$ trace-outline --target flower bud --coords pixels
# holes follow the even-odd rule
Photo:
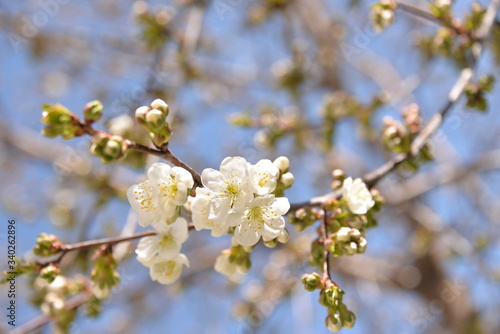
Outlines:
[[[99,120],[102,116],[103,107],[101,103],[99,101],[95,100],[87,103],[84,108],[84,116],[86,121],[89,122],[94,122]]]
[[[346,176],[345,172],[341,169],[336,169],[332,171],[332,176],[335,180],[342,181],[346,178]]]
[[[165,117],[168,115],[169,109],[167,103],[160,99],[156,99],[151,103],[151,107],[154,111],[155,109],[161,111]]]
[[[40,277],[45,279],[50,283],[52,283],[58,275],[59,275],[60,271],[59,267],[53,264],[49,264],[40,270]]]
[[[249,256],[246,256],[243,260],[238,263],[237,267],[237,271],[242,274],[246,274],[248,272],[251,267],[251,262]]]
[[[336,241],[339,242],[345,242],[350,240],[351,236],[351,228],[345,227],[341,227],[337,232],[335,236]]]
[[[323,281],[320,275],[316,273],[312,273],[314,274],[307,274],[303,275],[301,281],[304,285],[305,290],[309,291],[313,291],[317,289],[322,289],[323,287]]]
[[[278,240],[276,239],[273,239],[269,240],[263,240],[264,247],[265,246],[269,248],[273,248],[277,246],[278,244]]]
[[[294,181],[294,177],[292,173],[288,172],[284,174],[283,174],[280,179],[280,183],[286,188],[290,188],[293,185]]]
[[[96,298],[103,299],[108,297],[113,287],[115,287],[120,281],[120,275],[115,270],[117,266],[117,262],[112,253],[110,248],[104,246],[97,250],[94,255],[92,260],[94,267],[91,271],[90,276],[92,289]]]
[[[166,123],[165,124],[166,119],[165,116],[160,110],[156,109],[152,109],[145,115],[146,125],[151,132],[157,132],[154,130],[159,130],[163,128],[164,127]]]
[[[137,120],[139,124],[144,125],[146,122],[146,115],[148,114],[149,110],[149,108],[145,106],[143,106],[138,108],[137,107],[135,114],[136,120]]]
[[[358,253],[362,254],[363,253],[366,251],[367,245],[367,240],[364,238],[362,236],[358,242]]]
[[[346,254],[348,255],[352,255],[356,254],[358,250],[357,248],[357,244],[355,242],[351,242],[349,243],[343,247]]]
[[[273,163],[283,174],[288,172],[289,166],[289,160],[288,158],[284,156],[280,156],[273,161]]]
[[[342,320],[338,314],[336,313],[332,315],[328,315],[325,320],[326,327],[331,331],[333,332],[337,332],[341,330],[343,326],[342,321]]]
[[[33,254],[40,256],[51,256],[56,254],[61,250],[62,244],[55,235],[43,233],[38,236],[36,241],[36,245],[33,250]]]
[[[353,328],[356,322],[356,317],[354,313],[350,311],[347,311],[349,312],[345,315],[342,315],[342,323],[344,328],[349,329]]]
[[[230,261],[230,251],[229,249],[224,251],[218,256],[217,255],[216,261],[214,266],[214,270],[226,276],[231,276],[236,272],[237,266],[235,263]]]
[[[108,163],[113,162],[117,160],[123,156],[127,148],[121,136],[115,136],[95,135],[92,140],[91,153],[99,157],[102,163]]]
[[[290,236],[287,230],[285,229],[283,230],[282,230],[277,238],[277,241],[284,244],[288,242],[290,238]]]

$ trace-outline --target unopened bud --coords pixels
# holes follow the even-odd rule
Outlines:
[[[288,172],[284,174],[283,174],[280,179],[280,183],[286,188],[290,188],[293,185],[294,181],[294,177],[292,173]]]
[[[103,107],[100,101],[95,100],[87,103],[84,108],[84,116],[86,121],[91,122],[99,121],[102,115]]]
[[[139,124],[140,124],[144,125],[146,122],[146,115],[148,114],[149,108],[145,106],[143,106],[136,109],[135,116]]]
[[[336,313],[332,315],[328,315],[326,319],[325,320],[326,327],[331,331],[333,332],[337,332],[341,330],[343,326],[342,321],[342,320],[339,315],[339,314]]]
[[[160,99],[156,99],[151,103],[151,107],[154,111],[154,109],[161,111],[165,117],[168,115],[169,109],[167,103]]]
[[[332,171],[332,176],[335,180],[342,181],[346,178],[346,175],[344,171],[340,169],[336,169]]]
[[[285,229],[286,230],[282,230],[277,238],[278,242],[283,243],[287,243],[289,241],[290,237],[290,236],[287,230]]]
[[[350,311],[345,315],[342,315],[342,323],[344,328],[349,329],[353,328],[356,322],[356,317],[354,313]]]
[[[159,130],[163,128],[164,127],[166,123],[165,124],[166,119],[165,116],[160,110],[156,109],[152,109],[147,113],[145,118],[147,127],[151,130],[149,131],[155,132],[155,130]]]
[[[289,160],[288,158],[284,156],[279,156],[281,157],[276,158],[273,163],[283,174],[288,172],[289,167],[290,165]]]
[[[345,227],[343,227],[339,229],[335,235],[335,238],[337,242],[346,242],[350,240],[351,234],[351,228]]]
[[[38,236],[36,241],[36,245],[33,250],[33,254],[41,256],[51,256],[56,254],[61,250],[62,244],[55,235],[43,233]]]
[[[60,271],[59,267],[53,264],[49,264],[40,270],[40,277],[45,279],[50,283],[52,283],[58,275],[60,272]]]
[[[313,291],[317,289],[321,289],[323,288],[322,279],[320,275],[316,273],[312,273],[314,274],[306,274],[302,276],[301,282],[304,284],[304,288],[308,291]]]

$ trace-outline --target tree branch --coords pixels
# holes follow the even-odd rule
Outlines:
[[[442,124],[445,117],[458,100],[462,95],[466,86],[471,80],[474,74],[477,61],[482,52],[482,43],[487,36],[493,24],[500,5],[500,0],[492,0],[489,5],[481,25],[474,34],[476,41],[472,48],[472,60],[470,65],[462,70],[459,77],[450,91],[446,105],[432,117],[418,135],[412,140],[410,152],[398,154],[381,166],[363,176],[363,180],[370,188],[376,185],[385,176],[396,169],[399,165],[418,154],[422,148]],[[328,194],[312,198],[308,201],[291,205],[290,212],[294,211],[302,207],[319,206],[327,200],[340,197],[340,191],[336,191]]]

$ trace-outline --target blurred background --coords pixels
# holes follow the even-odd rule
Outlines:
[[[217,168],[226,156],[239,155],[254,163],[263,158],[289,157],[296,184],[286,193],[292,204],[330,192],[331,171],[338,167],[356,178],[386,162],[391,156],[381,145],[382,118],[389,116],[401,121],[401,109],[417,102],[424,122],[446,104],[447,96],[461,69],[460,60],[434,53],[428,48],[439,26],[417,17],[396,11],[396,22],[380,34],[375,32],[369,18],[372,1],[224,0],[206,1],[40,0],[0,2],[0,170],[1,255],[7,247],[7,220],[16,220],[18,255],[32,260],[31,251],[40,232],[52,233],[68,243],[141,231],[125,197],[126,188],[144,178],[145,167],[158,159],[133,153],[120,163],[104,165],[89,153],[90,137],[48,139],[41,135],[41,104],[61,103],[79,115],[86,102],[98,99],[104,104],[104,119],[97,127],[149,145],[147,134],[133,123],[135,109],[159,97],[169,103],[175,134],[169,146],[176,155],[199,172],[208,167]],[[368,231],[366,254],[333,259],[332,277],[346,293],[345,302],[357,315],[357,325],[347,333],[500,333],[500,218],[500,122],[498,117],[499,87],[487,97],[489,109],[485,112],[470,110],[461,99],[430,144],[435,159],[415,172],[397,171],[376,185],[388,203],[378,216],[379,226]],[[213,262],[222,249],[230,247],[230,237],[212,238],[208,231],[193,232],[183,249],[192,263],[179,281],[169,287],[150,281],[148,270],[133,257],[134,243],[118,247],[120,284],[105,302],[98,317],[88,317],[81,306],[69,333],[327,333],[324,323],[326,309],[317,303],[318,293],[304,291],[299,277],[316,270],[307,265],[311,242],[315,237],[316,224],[299,233],[289,224],[290,242],[270,250],[260,245],[252,254],[252,269],[247,275],[229,279],[213,271]],[[31,278],[17,278],[18,326],[41,316]],[[498,76],[500,28],[495,24],[493,39],[478,62],[477,73]],[[81,252],[61,263],[64,276],[88,275],[91,252]],[[462,19],[473,9],[473,2],[456,0],[452,8],[455,16]],[[7,305],[7,286],[0,285],[0,306]],[[40,333],[54,332],[50,322],[33,331]],[[414,6],[428,10],[427,1],[412,1]],[[10,330],[2,319],[0,331]]]

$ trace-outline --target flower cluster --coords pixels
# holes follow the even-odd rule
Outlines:
[[[192,199],[191,208],[194,226],[197,230],[206,229],[211,230],[213,236],[220,236],[234,230],[234,239],[237,244],[244,246],[254,246],[262,236],[264,241],[269,241],[286,234],[284,215],[291,208],[287,198],[278,196],[283,195],[283,190],[290,187],[293,182],[293,175],[288,172],[289,162],[287,158],[281,156],[273,162],[266,159],[261,160],[254,165],[249,164],[243,157],[228,157],[221,162],[220,170],[205,169],[202,174],[202,182],[205,188],[197,190],[197,195]]]
[[[147,171],[148,180],[130,187],[127,193],[128,199],[132,207],[138,214],[138,224],[144,227],[151,225],[157,233],[153,236],[142,238],[138,245],[136,252],[138,260],[150,269],[151,278],[163,284],[173,283],[181,274],[183,265],[189,266],[187,257],[180,253],[181,247],[188,237],[188,225],[186,219],[179,217],[181,208],[186,202],[194,183],[192,176],[188,171],[179,167],[171,167],[165,164],[156,163]]]

